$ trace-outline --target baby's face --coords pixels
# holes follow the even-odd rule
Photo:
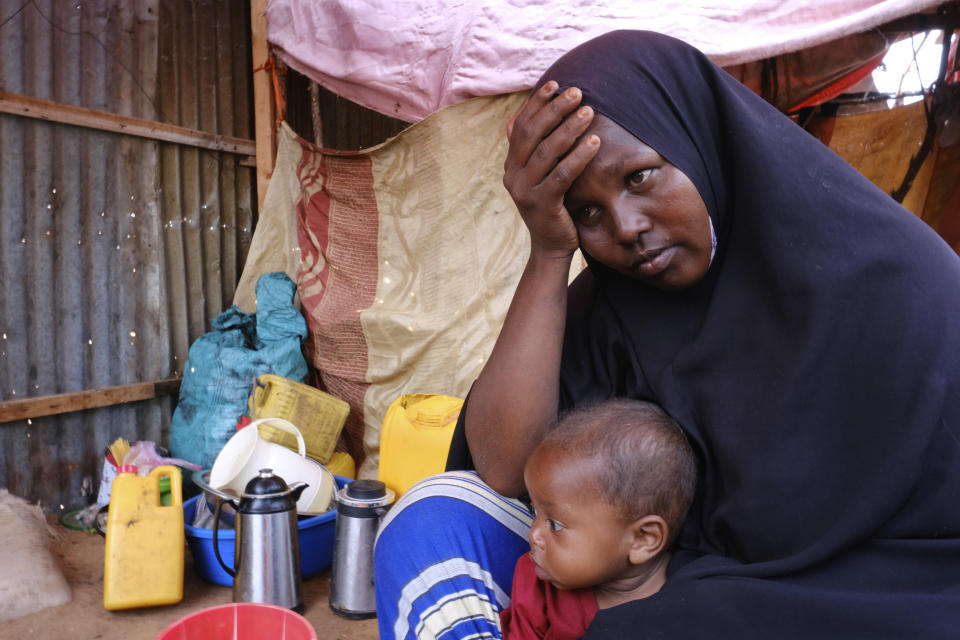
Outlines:
[[[632,535],[617,509],[599,497],[595,485],[594,462],[566,454],[552,448],[537,448],[526,463],[524,479],[536,515],[529,536],[531,548],[530,556],[536,567],[537,576],[561,589],[585,588],[603,584],[623,577],[631,571],[629,553]]]

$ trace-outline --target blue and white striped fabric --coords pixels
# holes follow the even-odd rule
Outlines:
[[[460,471],[432,476],[412,486],[390,510],[382,523],[375,547],[376,598],[380,637],[385,640],[459,640],[489,638],[501,639],[499,612],[509,605],[513,572],[518,557],[529,550],[528,534],[532,521],[531,511],[522,502],[501,496],[481,481],[476,473]]]

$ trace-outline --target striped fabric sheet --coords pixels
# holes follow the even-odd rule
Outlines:
[[[257,274],[280,268],[295,280],[310,333],[304,351],[319,377],[314,383],[352,405],[341,443],[359,463],[362,477],[376,477],[380,429],[388,407],[400,394],[433,393],[464,397],[491,350],[528,253],[529,236],[501,180],[506,151],[505,124],[525,98],[516,94],[468,101],[437,113],[378,146],[358,152],[322,150],[297,137],[287,125],[282,126],[277,160],[235,302],[252,311],[252,282]]]

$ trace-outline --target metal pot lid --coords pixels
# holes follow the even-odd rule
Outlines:
[[[248,482],[241,497],[240,508],[240,513],[270,513],[289,510],[295,510],[298,495],[307,485],[302,482],[297,482],[288,486],[282,477],[275,475],[270,468],[259,469],[259,474]]]
[[[351,482],[342,488],[337,494],[337,502],[348,506],[362,508],[379,508],[391,504],[395,498],[395,492],[387,487],[382,481],[361,479]]]

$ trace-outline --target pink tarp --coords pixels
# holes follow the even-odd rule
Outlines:
[[[418,121],[440,108],[476,96],[504,94],[528,88],[548,65],[571,46],[610,30],[624,28],[650,29],[673,35],[699,47],[721,66],[727,67],[808,48],[876,27],[897,18],[934,9],[941,0],[648,0],[462,0],[268,0],[268,39],[285,63],[335,93],[376,111],[408,121]]]

